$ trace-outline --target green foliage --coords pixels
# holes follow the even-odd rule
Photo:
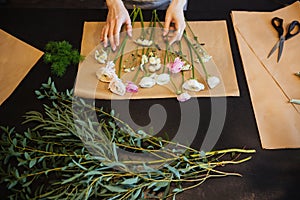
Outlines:
[[[221,150],[209,152],[198,151],[188,147],[149,135],[144,131],[135,131],[124,122],[116,117],[114,111],[106,112],[101,108],[91,107],[87,100],[73,97],[73,91],[60,92],[56,90],[54,82],[49,78],[48,82],[43,84],[40,90],[35,91],[38,99],[48,98],[51,102],[44,106],[44,112],[31,111],[26,113],[24,123],[33,122],[24,133],[19,133],[13,128],[1,127],[1,143],[0,159],[4,161],[0,169],[1,182],[7,184],[7,189],[11,191],[10,199],[142,199],[164,199],[170,197],[174,199],[177,194],[198,186],[210,177],[222,177],[230,175],[240,175],[235,173],[223,172],[217,169],[228,164],[238,164],[249,160],[251,156],[242,158],[241,153],[254,153],[254,150],[234,149]],[[119,149],[137,153],[135,157],[129,159]],[[152,155],[152,160],[145,159],[145,155],[140,153],[147,153]],[[96,120],[90,117],[94,112],[98,113]],[[194,183],[193,185],[185,186],[185,183]]]
[[[60,77],[64,75],[68,66],[72,64],[77,64],[81,61],[83,60],[83,56],[81,56],[77,50],[73,49],[72,50],[72,46],[69,42],[65,41],[51,41],[46,44],[45,49],[44,59],[45,63],[50,64],[51,64],[51,67],[52,73]]]

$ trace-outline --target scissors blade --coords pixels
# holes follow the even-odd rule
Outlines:
[[[283,37],[281,37],[279,43],[279,49],[278,53],[277,62],[279,62],[283,51],[284,44],[285,38]]]
[[[269,53],[267,57],[268,58],[272,55],[279,46],[280,40],[279,40],[273,47]]]

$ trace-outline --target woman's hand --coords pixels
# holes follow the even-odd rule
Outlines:
[[[125,24],[127,33],[130,36],[132,36],[132,31],[131,20],[129,14],[122,1],[120,0],[107,0],[108,13],[105,26],[103,28],[101,34],[101,40],[104,44],[104,47],[108,47],[108,41],[115,52],[117,46],[119,46],[119,36],[121,29],[122,25]]]
[[[167,36],[169,32],[170,39],[169,43],[171,44],[175,42],[180,40],[183,34],[184,30],[186,26],[185,21],[183,10],[184,7],[186,3],[186,0],[173,0],[170,4],[166,12],[164,28],[164,36]],[[174,32],[170,33],[170,30]],[[171,25],[174,24],[174,27]]]

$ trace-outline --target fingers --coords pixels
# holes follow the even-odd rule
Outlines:
[[[101,38],[101,42],[103,42],[105,49],[108,45],[108,39],[107,34],[108,36],[109,27],[106,25],[105,25],[102,30]]]
[[[164,28],[163,36],[166,36],[169,32],[169,30],[171,22],[171,17],[167,14],[166,13]]]
[[[109,42],[110,44],[112,49],[114,52],[119,45],[120,43],[120,32],[123,24],[122,21],[117,18],[114,20],[112,20],[108,22],[107,23],[102,30],[101,34],[101,38],[100,38],[104,45],[104,47],[107,47]],[[132,37],[132,27],[130,18],[125,22],[127,34],[131,37]]]
[[[169,42],[170,46],[171,45],[175,42],[180,40],[182,36],[181,31],[182,30],[177,30],[173,33],[175,34],[171,36]]]
[[[126,28],[126,29],[128,36],[132,37],[132,29],[131,20],[129,19],[125,22]]]

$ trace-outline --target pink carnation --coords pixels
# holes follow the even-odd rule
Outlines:
[[[169,63],[167,67],[170,69],[171,73],[176,73],[180,72],[183,66],[184,66],[184,62],[180,60],[182,59],[178,58],[180,57],[176,57],[174,61],[174,62]]]
[[[138,86],[136,85],[132,82],[128,81],[126,87],[126,92],[130,93],[134,93],[138,92]]]

